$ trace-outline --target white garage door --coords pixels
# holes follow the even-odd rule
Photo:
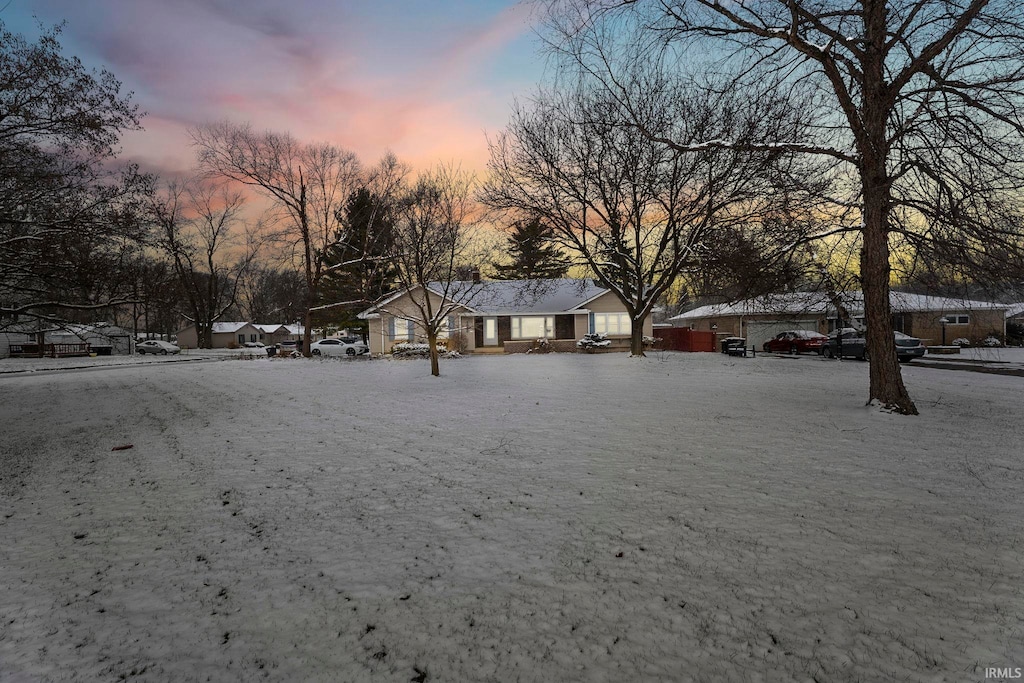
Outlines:
[[[750,321],[746,323],[746,346],[755,346],[759,351],[764,342],[774,337],[782,331],[801,329],[817,331],[817,320],[810,319],[808,320],[766,321]]]

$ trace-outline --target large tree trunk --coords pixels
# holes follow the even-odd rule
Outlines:
[[[630,348],[632,357],[645,357],[643,341],[643,323],[634,321],[632,326]]]
[[[861,127],[858,143],[861,158],[860,171],[863,193],[863,246],[861,254],[861,276],[864,299],[867,348],[870,354],[869,382],[869,402],[878,401],[886,408],[905,414],[917,414],[917,410],[903,382],[895,347],[890,302],[890,257],[888,241],[888,225],[891,196],[891,182],[887,166],[889,147],[887,135],[889,93],[885,80],[884,62],[886,31],[886,2],[874,1],[865,5],[866,47],[863,61],[865,76],[865,90],[863,94]]]
[[[903,382],[896,351],[891,319],[889,252],[883,202],[878,196],[870,196],[865,184],[864,209],[864,244],[861,259],[867,346],[870,354],[869,384],[869,401],[877,400],[887,408],[906,414],[917,414],[917,410]]]
[[[302,338],[302,352],[305,357],[311,357],[311,340],[313,316],[312,311],[307,308],[304,318],[304,330]]]
[[[439,376],[439,358],[437,346],[437,335],[433,332],[428,332],[428,341],[431,370],[432,376]]]

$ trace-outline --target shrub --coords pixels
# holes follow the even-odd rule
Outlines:
[[[962,347],[970,347],[971,343],[969,339],[961,337],[953,339],[951,343],[952,345]]]
[[[587,333],[581,340],[577,341],[577,347],[583,350],[591,352],[599,348],[604,348],[610,346],[611,342],[608,338],[606,334],[600,333]]]
[[[429,357],[429,344],[422,342],[400,342],[395,344],[391,348],[391,353],[393,357]],[[446,342],[442,340],[437,340],[437,347],[439,354],[447,354],[447,346]]]

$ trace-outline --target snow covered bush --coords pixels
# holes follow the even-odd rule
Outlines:
[[[987,347],[998,347],[1002,346],[1002,343],[998,337],[993,334],[989,334],[980,344]]]
[[[642,342],[645,347],[650,347],[658,343],[661,339],[651,336],[644,335],[642,338]]]
[[[971,346],[970,340],[966,338],[960,337],[952,340],[951,344],[955,346],[963,347],[967,347]]]
[[[611,342],[608,338],[606,334],[600,333],[589,333],[584,335],[582,339],[577,342],[577,347],[586,351],[592,351],[599,348],[604,348],[610,346]]]
[[[400,342],[395,344],[391,348],[391,353],[393,357],[422,357],[424,358],[429,356],[429,344],[421,342]],[[436,343],[439,354],[444,355],[447,351],[447,346],[444,341],[440,340]]]

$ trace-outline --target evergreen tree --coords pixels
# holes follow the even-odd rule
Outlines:
[[[322,281],[318,318],[351,329],[360,329],[365,337],[367,324],[356,317],[358,312],[394,287],[395,270],[387,255],[393,239],[393,211],[389,203],[366,188],[361,188],[350,194],[338,218],[343,227],[339,232],[345,238],[329,249],[324,260],[328,269]]]
[[[540,219],[536,217],[528,221],[516,221],[511,227],[512,232],[508,237],[508,252],[514,261],[508,265],[492,262],[497,278],[517,280],[528,279],[564,278],[571,262],[559,250],[552,240],[553,234],[551,228],[541,223]]]

